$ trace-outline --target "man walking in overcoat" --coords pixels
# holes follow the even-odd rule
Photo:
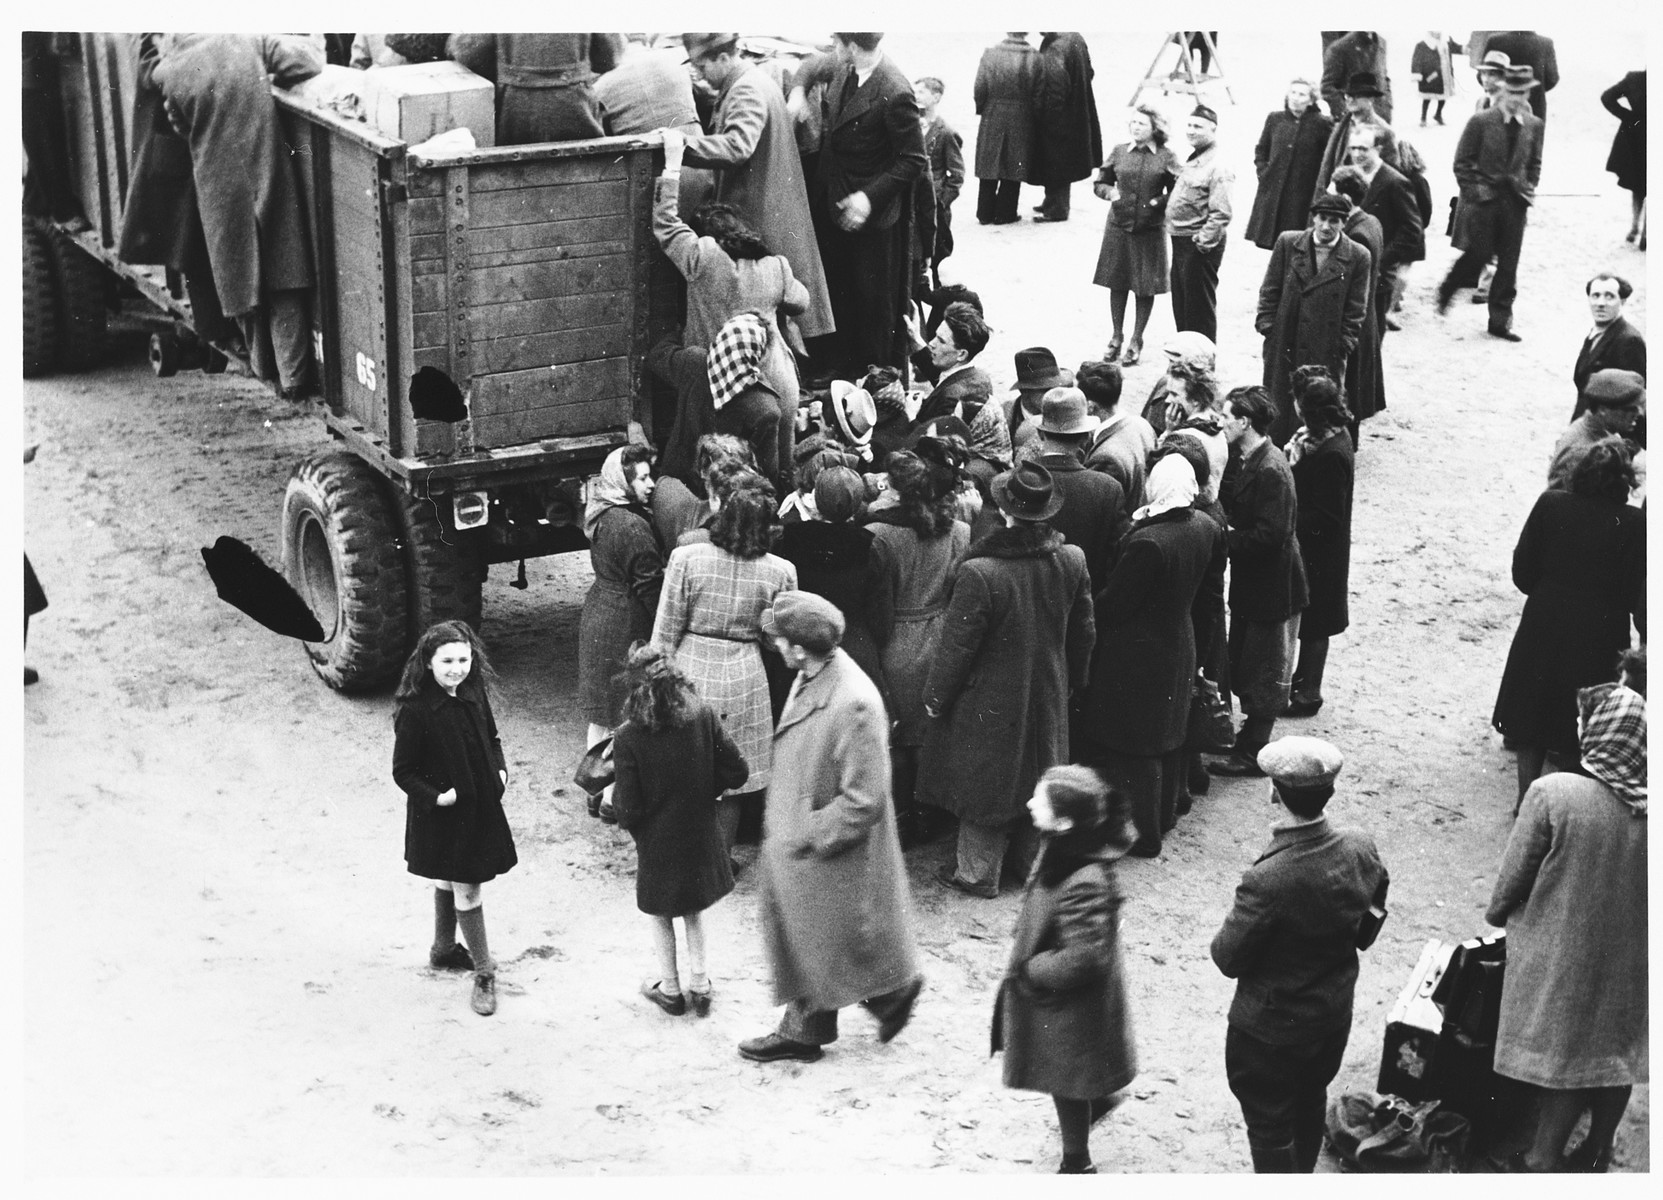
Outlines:
[[[1231,911],[1211,943],[1211,956],[1223,975],[1238,980],[1228,1019],[1225,1062],[1229,1085],[1241,1105],[1256,1173],[1311,1173],[1319,1156],[1325,1123],[1326,1088],[1339,1069],[1350,1031],[1359,949],[1368,947],[1383,915],[1389,877],[1371,837],[1362,831],[1332,829],[1323,813],[1344,760],[1335,746],[1316,738],[1290,736],[1267,745],[1258,754],[1258,765],[1272,780],[1270,800],[1275,814],[1271,843],[1242,877]]]
[[[758,859],[759,912],[776,1002],[787,1006],[776,1031],[739,1043],[740,1055],[754,1061],[815,1061],[838,1036],[837,1010],[859,1002],[878,1020],[878,1041],[888,1043],[907,1025],[921,988],[910,898],[892,804],[886,710],[876,685],[839,646],[845,627],[843,615],[830,601],[806,591],[781,593],[763,617],[762,627],[789,666],[799,669],[774,734],[772,779],[767,796],[764,836]]]
[[[1070,215],[1072,183],[1088,177],[1101,166],[1104,157],[1100,126],[1092,83],[1094,72],[1086,43],[1078,32],[1045,32],[1038,50],[1041,58],[1041,91],[1036,110],[1036,155],[1029,181],[1045,188],[1045,201],[1035,209],[1037,221],[1066,221]]]
[[[1328,367],[1336,380],[1345,378],[1347,362],[1357,346],[1369,309],[1370,256],[1367,250],[1343,234],[1344,221],[1350,210],[1349,200],[1327,192],[1312,206],[1312,228],[1302,233],[1284,232],[1278,237],[1260,289],[1256,327],[1263,338],[1264,385],[1278,408],[1269,435],[1278,448],[1284,446],[1299,424],[1292,393],[1292,372],[1299,366],[1317,363]]]
[[[1486,262],[1494,254],[1497,263],[1489,294],[1489,334],[1514,343],[1523,339],[1511,329],[1519,259],[1527,217],[1540,178],[1543,122],[1528,111],[1528,96],[1538,85],[1530,66],[1507,69],[1497,105],[1472,115],[1463,131],[1455,154],[1454,171],[1461,190],[1460,219],[1465,248],[1438,288],[1437,311],[1446,315],[1455,291],[1475,285]]]
[[[809,292],[809,308],[793,319],[804,339],[829,335],[835,328],[830,295],[809,209],[808,193],[792,122],[779,88],[761,69],[740,55],[737,33],[712,32],[682,34],[692,67],[717,94],[710,132],[687,137],[683,163],[715,171],[714,199],[734,206],[761,235],[769,250],[788,259],[794,276]]]
[[[903,318],[912,276],[910,257],[913,186],[927,167],[919,109],[909,79],[880,49],[882,33],[833,33],[837,62],[824,96],[822,141],[810,198],[837,331],[832,365],[840,378],[861,378],[870,365],[905,367],[908,350]]]

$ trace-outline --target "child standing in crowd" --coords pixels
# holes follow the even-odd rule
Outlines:
[[[963,138],[939,114],[938,109],[945,92],[945,85],[938,77],[924,77],[914,81],[914,89],[919,105],[930,178],[933,188],[935,214],[934,247],[927,247],[924,256],[930,269],[934,286],[940,287],[940,262],[953,253],[954,243],[951,226],[951,209],[964,184]]]
[[[624,707],[625,720],[614,733],[615,788],[614,805],[620,825],[631,832],[637,847],[637,905],[652,918],[660,967],[659,977],[643,985],[642,994],[672,1016],[687,1010],[679,976],[674,919],[680,916],[685,926],[693,1012],[700,1017],[708,1015],[712,991],[706,970],[703,911],[734,889],[727,847],[717,821],[717,799],[722,792],[742,786],[749,776],[748,765],[714,712],[698,698],[692,682],[661,647],[639,644],[627,659],[631,688]]]
[[[436,969],[475,972],[471,1008],[482,1017],[496,1012],[495,964],[489,952],[482,908],[482,884],[515,867],[518,857],[501,801],[506,785],[506,764],[488,698],[486,680],[494,677],[482,642],[472,628],[459,620],[436,623],[422,635],[405,666],[396,693],[393,778],[408,797],[405,848],[409,872],[435,881],[435,938],[429,962]],[[457,945],[454,934],[460,924],[468,948]]]

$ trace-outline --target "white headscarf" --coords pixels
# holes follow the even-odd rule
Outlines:
[[[590,487],[588,499],[582,521],[584,536],[593,541],[600,518],[609,508],[627,506],[636,500],[621,462],[626,447],[619,447],[607,456],[598,475]]]
[[[1146,477],[1145,486],[1146,504],[1134,512],[1133,521],[1141,521],[1165,512],[1192,506],[1199,493],[1194,467],[1189,459],[1180,454],[1169,453],[1157,461]]]

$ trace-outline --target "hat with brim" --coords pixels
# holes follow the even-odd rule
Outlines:
[[[1310,209],[1311,214],[1328,214],[1343,218],[1349,215],[1351,208],[1351,203],[1348,198],[1333,192],[1324,192],[1311,204]]]
[[[736,44],[740,35],[735,33],[708,32],[710,33],[683,33],[681,37],[689,59],[695,60],[704,55],[730,44]]]
[[[1507,53],[1499,50],[1490,50],[1485,55],[1483,59],[1476,67],[1479,72],[1503,73],[1511,67],[1511,59]]]
[[[1535,78],[1533,67],[1527,64],[1507,67],[1502,82],[1502,89],[1511,93],[1527,93],[1540,85],[1540,81]]]
[[[828,600],[812,592],[793,590],[777,594],[771,607],[762,614],[761,627],[765,636],[782,638],[815,654],[828,655],[840,644],[845,628],[845,620],[840,610]]]
[[[1063,498],[1055,488],[1051,472],[1038,462],[1024,461],[1013,469],[997,475],[992,484],[992,493],[1002,513],[1020,520],[1034,522],[1048,520],[1063,507]]]
[[[1090,433],[1097,429],[1097,422],[1090,416],[1088,403],[1083,392],[1077,388],[1060,386],[1047,390],[1042,399],[1040,432],[1065,436]]]
[[[1318,738],[1303,736],[1288,736],[1265,745],[1257,754],[1257,766],[1277,783],[1289,788],[1313,788],[1332,785],[1343,765],[1343,755],[1334,745]]]
[[[1012,391],[1041,391],[1064,385],[1054,353],[1045,347],[1032,347],[1016,352],[1015,359],[1018,379]]]
[[[833,380],[830,389],[834,417],[844,437],[855,446],[864,446],[869,443],[877,418],[876,406],[870,394],[863,389],[845,380]]]
[[[1587,405],[1617,408],[1638,408],[1646,401],[1645,378],[1635,371],[1620,369],[1603,369],[1592,374],[1583,390],[1582,396]]]
[[[1348,97],[1370,97],[1379,98],[1385,96],[1374,73],[1370,72],[1357,72],[1351,76],[1346,86],[1344,94]]]

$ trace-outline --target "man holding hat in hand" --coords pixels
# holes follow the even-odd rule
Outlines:
[[[859,1003],[878,1019],[878,1041],[888,1043],[907,1025],[924,981],[918,967],[910,898],[891,799],[887,714],[877,687],[839,646],[845,628],[841,612],[828,600],[807,591],[786,591],[777,596],[760,624],[788,666],[798,669],[774,735],[772,774],[758,864],[759,913],[776,1003],[787,1007],[776,1031],[739,1043],[739,1054],[753,1061],[816,1061],[838,1036],[837,1009]]]
[[[1344,760],[1334,745],[1312,737],[1286,737],[1260,749],[1257,762],[1271,780],[1270,798],[1274,814],[1271,843],[1241,878],[1231,911],[1211,943],[1211,957],[1224,975],[1238,980],[1229,1014],[1225,1053],[1227,1079],[1243,1110],[1254,1170],[1258,1173],[1309,1173],[1314,1169],[1323,1139],[1327,1086],[1339,1069],[1350,1031],[1359,950],[1371,944],[1384,914],[1388,875],[1372,839],[1366,832],[1332,829],[1323,813]]]
[[[1216,144],[1218,118],[1214,109],[1198,104],[1186,122],[1186,136],[1193,149],[1190,158],[1184,163],[1167,200],[1165,223],[1172,245],[1170,275],[1172,308],[1177,331],[1196,331],[1217,342],[1216,289],[1227,229],[1232,216],[1230,192],[1234,175],[1223,163]]]

